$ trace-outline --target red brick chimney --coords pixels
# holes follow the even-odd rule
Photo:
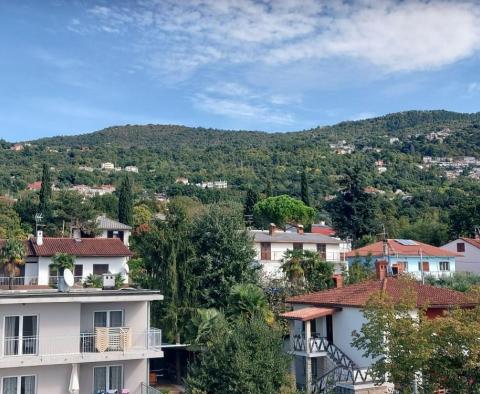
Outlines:
[[[332,276],[332,280],[333,278],[335,284],[335,288],[339,288],[343,287],[343,285],[344,279],[342,274],[335,274]]]
[[[270,236],[274,235],[274,234],[276,230],[276,225],[274,223],[270,223],[269,228],[269,234]]]
[[[378,280],[382,280],[386,278],[387,276],[387,268],[388,264],[386,260],[377,260],[375,264],[376,270],[376,275]]]

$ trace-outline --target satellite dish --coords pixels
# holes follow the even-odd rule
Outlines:
[[[65,283],[68,287],[72,287],[74,284],[74,277],[72,271],[69,269],[65,269],[63,275],[63,276]]]
[[[128,264],[125,264],[124,269],[126,274],[130,273],[129,272],[129,268]]]

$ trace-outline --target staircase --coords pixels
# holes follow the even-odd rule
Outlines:
[[[320,352],[325,352],[329,358],[336,366],[317,379],[313,385],[313,393],[318,394],[324,394],[334,389],[339,382],[354,384],[370,383],[373,382],[370,369],[361,369],[339,348],[334,344],[329,342],[326,337],[322,337],[317,334],[313,334],[307,342],[303,336],[294,336],[294,350],[305,351],[308,345],[309,353]]]

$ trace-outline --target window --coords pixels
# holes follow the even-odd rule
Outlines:
[[[111,311],[94,311],[94,327],[111,327],[109,328],[117,327],[121,327],[124,325],[123,310],[115,310]]]
[[[93,372],[93,393],[95,394],[99,392],[111,390],[118,390],[119,393],[123,388],[123,366],[104,366],[102,367],[94,367]]]
[[[421,271],[425,272],[429,272],[429,263],[428,261],[424,261],[422,262],[418,262],[418,270]]]
[[[74,267],[74,275],[75,283],[79,283],[82,282],[83,276],[83,265],[81,264],[76,264]]]
[[[2,394],[36,394],[36,376],[16,376],[14,377],[4,377],[2,380]]]
[[[457,243],[457,252],[465,252],[465,243],[461,242]]]
[[[439,263],[440,271],[450,271],[450,262],[448,261],[444,261]]]
[[[93,264],[93,274],[96,275],[101,275],[105,274],[109,272],[109,265],[107,264]]]
[[[37,353],[37,316],[6,316],[4,324],[4,355],[32,355]]]
[[[317,244],[317,251],[320,256],[320,257],[322,260],[326,260],[326,244]]]
[[[293,250],[303,250],[303,243],[293,243]]]
[[[271,243],[263,242],[261,244],[261,257],[260,255],[261,260],[271,260]]]

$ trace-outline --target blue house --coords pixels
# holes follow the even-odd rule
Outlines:
[[[413,240],[401,239],[387,239],[353,250],[346,255],[350,266],[355,260],[365,264],[369,263],[376,267],[378,262],[383,262],[387,264],[388,270],[391,274],[395,275],[403,273],[408,273],[420,280],[426,276],[432,276],[436,277],[449,276],[455,271],[455,258],[460,255],[451,251]]]

